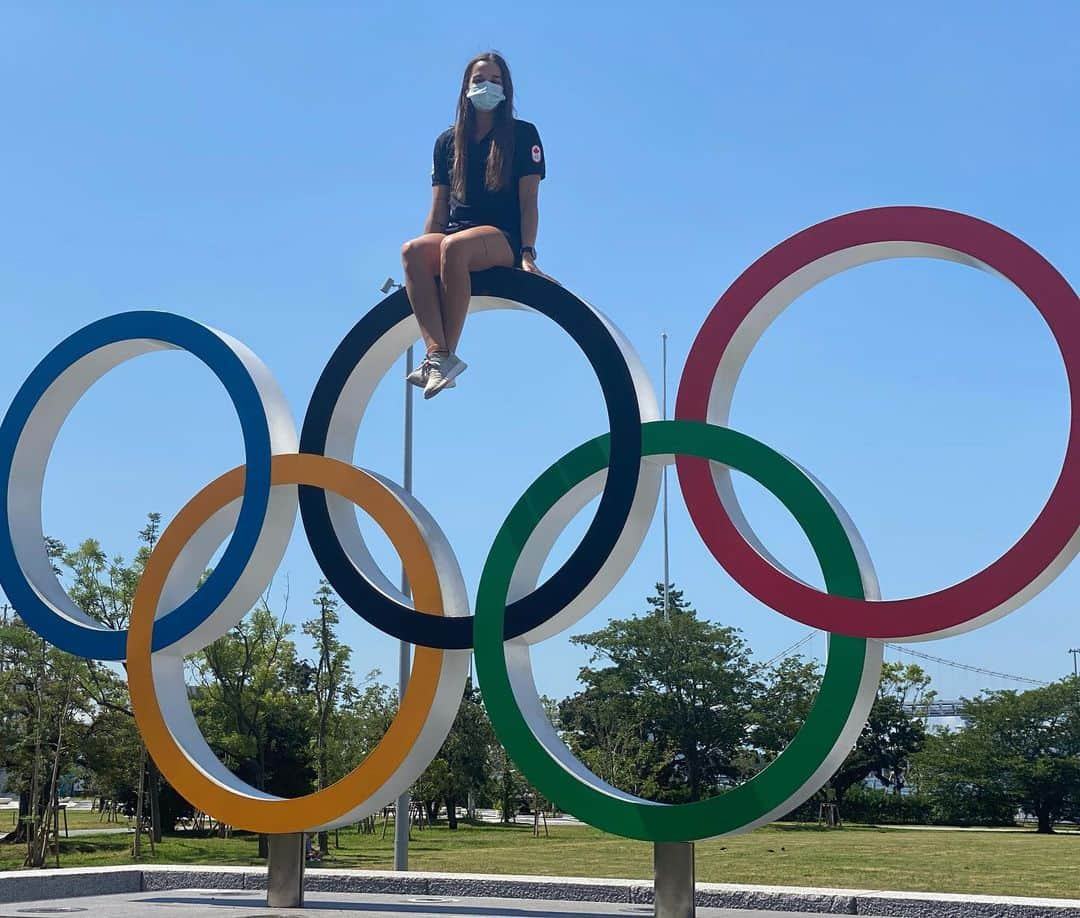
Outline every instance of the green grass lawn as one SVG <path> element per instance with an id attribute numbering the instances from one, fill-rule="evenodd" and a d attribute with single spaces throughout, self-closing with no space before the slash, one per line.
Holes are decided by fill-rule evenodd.
<path id="1" fill-rule="evenodd" d="M 114 822 L 108 822 L 97 812 L 92 812 L 85 810 L 68 810 L 67 815 L 67 824 L 69 829 L 73 830 L 126 827 L 134 824 L 134 820 L 120 815 Z M 0 811 L 0 834 L 9 831 L 15 825 L 16 811 L 10 810 Z M 64 832 L 64 817 L 61 813 L 60 820 L 60 832 Z"/>
<path id="2" fill-rule="evenodd" d="M 938 832 L 854 826 L 828 830 L 812 826 L 786 824 L 767 827 L 745 835 L 698 844 L 697 875 L 699 881 L 1064 897 L 1080 898 L 1080 835 L 1039 836 L 1033 833 Z M 650 879 L 652 845 L 622 839 L 585 827 L 552 827 L 550 837 L 532 838 L 531 824 L 515 826 L 465 826 L 452 833 L 444 825 L 413 832 L 409 861 L 412 869 L 455 872 L 564 875 Z M 243 835 L 229 839 L 205 838 L 181 834 L 166 837 L 153 859 L 146 855 L 142 862 L 221 865 L 260 865 L 255 837 Z M 391 869 L 393 834 L 360 835 L 351 829 L 340 832 L 340 849 L 332 845 L 322 867 Z M 61 842 L 61 867 L 131 863 L 130 835 L 75 837 Z M 0 869 L 21 867 L 22 846 L 4 845 L 0 847 Z"/>
<path id="3" fill-rule="evenodd" d="M 72 810 L 67 813 L 68 828 L 72 830 L 79 829 L 128 827 L 134 824 L 134 819 L 130 819 L 122 815 L 117 817 L 110 823 L 97 812 L 91 812 L 84 810 Z M 60 828 L 63 833 L 63 816 L 61 816 Z"/>

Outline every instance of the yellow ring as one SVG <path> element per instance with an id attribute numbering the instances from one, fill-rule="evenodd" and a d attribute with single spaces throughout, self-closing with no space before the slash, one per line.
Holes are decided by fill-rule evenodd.
<path id="1" fill-rule="evenodd" d="M 444 651 L 417 646 L 407 690 L 393 722 L 374 750 L 350 773 L 328 788 L 294 799 L 250 798 L 220 784 L 197 767 L 176 741 L 161 711 L 152 670 L 151 643 L 155 616 L 165 582 L 182 549 L 204 523 L 225 506 L 243 495 L 244 467 L 238 467 L 208 485 L 184 507 L 162 535 L 151 554 L 134 598 L 127 642 L 127 673 L 134 717 L 151 757 L 174 788 L 193 805 L 234 826 L 265 833 L 303 832 L 335 821 L 384 786 L 403 764 L 431 712 L 442 669 Z M 338 494 L 365 510 L 382 528 L 402 560 L 419 609 L 442 616 L 442 596 L 434 560 L 413 518 L 382 483 L 354 466 L 327 457 L 310 454 L 287 454 L 273 456 L 272 485 L 312 485 Z"/>

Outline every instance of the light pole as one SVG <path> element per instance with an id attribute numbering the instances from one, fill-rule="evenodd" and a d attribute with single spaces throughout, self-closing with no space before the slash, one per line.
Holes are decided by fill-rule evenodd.
<path id="1" fill-rule="evenodd" d="M 408 870 L 408 854 L 410 795 L 406 789 L 397 799 L 395 809 L 394 870 Z M 412 493 L 412 466 L 413 415 L 412 386 L 406 381 L 404 406 L 403 469 L 403 487 L 407 492 Z M 402 702 L 408 685 L 411 666 L 410 644 L 403 640 L 399 642 L 399 706 Z M 379 289 L 386 295 L 393 289 L 403 289 L 403 285 L 388 276 Z M 413 345 L 406 350 L 406 376 L 413 371 Z M 410 596 L 410 589 L 405 569 L 402 564 L 401 589 L 405 596 Z"/>
<path id="2" fill-rule="evenodd" d="M 1076 649 L 1069 649 L 1069 653 L 1073 656 L 1074 670 L 1074 678 L 1078 676 L 1078 671 L 1077 658 L 1080 653 L 1080 648 Z"/>
<path id="3" fill-rule="evenodd" d="M 692 842 L 656 842 L 654 846 L 654 884 L 655 906 L 654 915 L 664 918 L 693 918 L 695 911 L 695 848 Z M 670 620 L 669 579 L 668 466 L 665 462 L 662 472 L 663 577 L 663 605 L 665 621 Z M 662 419 L 667 421 L 667 331 L 661 333 L 662 355 Z"/>
<path id="4" fill-rule="evenodd" d="M 662 487 L 663 561 L 663 603 L 665 619 L 669 617 L 670 613 L 669 602 L 669 539 L 668 516 L 668 466 L 665 462 L 662 472 Z M 662 419 L 667 421 L 667 333 L 662 331 Z"/>

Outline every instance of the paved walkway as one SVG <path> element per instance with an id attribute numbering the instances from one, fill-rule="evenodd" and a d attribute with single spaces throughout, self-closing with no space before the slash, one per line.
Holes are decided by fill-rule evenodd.
<path id="1" fill-rule="evenodd" d="M 985 827 L 977 826 L 967 827 L 949 826 L 915 825 L 901 824 L 903 825 L 883 825 L 878 827 L 918 831 L 969 833 L 1012 833 L 1035 834 L 1035 826 Z M 1058 824 L 1054 830 L 1057 835 L 1071 835 L 1080 834 L 1080 828 L 1069 828 Z"/>
<path id="2" fill-rule="evenodd" d="M 653 914 L 652 905 L 640 905 L 469 898 L 456 899 L 449 897 L 319 893 L 308 894 L 304 909 L 267 909 L 264 895 L 243 891 L 179 891 L 33 901 L 0 905 L 0 918 L 21 918 L 25 915 L 48 914 L 52 908 L 67 914 L 85 914 L 94 918 L 143 918 L 147 915 L 181 915 L 185 918 L 322 918 L 556 918 L 567 915 L 583 918 L 647 918 Z M 697 918 L 791 918 L 791 913 L 699 908 Z"/>
<path id="3" fill-rule="evenodd" d="M 61 829 L 61 837 L 76 837 L 123 834 L 133 834 L 134 830 L 130 827 L 122 827 L 103 825 L 103 828 L 79 829 L 70 829 L 66 836 Z"/>

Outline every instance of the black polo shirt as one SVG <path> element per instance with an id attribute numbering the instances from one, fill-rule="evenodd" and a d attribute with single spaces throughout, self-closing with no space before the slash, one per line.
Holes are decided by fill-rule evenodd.
<path id="1" fill-rule="evenodd" d="M 518 181 L 522 176 L 535 174 L 543 178 L 546 173 L 546 159 L 536 127 L 530 122 L 514 119 L 515 146 L 510 180 L 506 187 L 494 192 L 487 189 L 485 183 L 487 163 L 493 140 L 491 132 L 480 140 L 470 142 L 468 170 L 464 200 L 460 200 L 452 193 L 450 199 L 449 230 L 481 225 L 493 225 L 510 233 L 515 246 L 521 245 L 520 208 Z M 454 130 L 450 128 L 440 134 L 435 143 L 433 154 L 432 184 L 452 187 L 454 155 Z"/>

